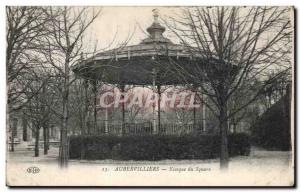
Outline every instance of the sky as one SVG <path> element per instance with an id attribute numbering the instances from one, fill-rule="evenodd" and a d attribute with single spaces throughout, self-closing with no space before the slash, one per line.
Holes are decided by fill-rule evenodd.
<path id="1" fill-rule="evenodd" d="M 153 14 L 152 10 L 157 8 L 161 17 L 168 16 L 174 16 L 180 11 L 178 7 L 138 7 L 95 7 L 96 10 L 101 10 L 102 8 L 101 14 L 92 24 L 86 33 L 88 38 L 90 42 L 95 43 L 97 39 L 97 48 L 100 50 L 106 48 L 113 48 L 122 43 L 130 38 L 130 41 L 126 44 L 131 45 L 140 43 L 142 39 L 147 38 L 146 29 L 152 24 L 153 20 Z M 163 35 L 172 39 L 168 33 L 168 30 Z"/>

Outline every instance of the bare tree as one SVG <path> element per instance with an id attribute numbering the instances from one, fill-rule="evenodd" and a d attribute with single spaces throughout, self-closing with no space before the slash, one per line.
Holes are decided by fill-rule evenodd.
<path id="1" fill-rule="evenodd" d="M 8 113 L 15 111 L 21 108 L 24 103 L 23 97 L 24 91 L 31 82 L 26 79 L 21 78 L 26 74 L 28 69 L 32 67 L 32 61 L 34 60 L 40 46 L 38 45 L 36 40 L 45 34 L 45 30 L 43 30 L 43 25 L 48 21 L 41 7 L 28 7 L 24 6 L 22 7 L 6 7 L 7 26 L 6 27 L 7 32 L 6 35 L 6 40 L 7 44 L 6 51 L 7 82 L 8 88 Z M 32 93 L 32 97 L 33 95 L 36 93 Z"/>
<path id="2" fill-rule="evenodd" d="M 43 26 L 48 20 L 43 11 L 44 9 L 40 7 L 12 7 L 8 6 L 6 9 L 6 15 L 7 19 L 6 26 L 6 41 L 7 45 L 6 49 L 7 85 L 7 122 L 9 122 L 9 116 L 17 113 L 35 96 L 42 87 L 36 90 L 37 92 L 26 92 L 33 82 L 33 78 L 29 78 L 32 69 L 36 63 L 36 59 L 39 52 L 39 48 L 43 46 L 36 41 L 44 35 L 47 31 L 43 30 Z M 14 150 L 14 129 L 11 129 L 12 136 L 11 139 L 11 149 Z"/>
<path id="3" fill-rule="evenodd" d="M 166 24 L 186 48 L 192 57 L 190 65 L 181 64 L 174 59 L 170 58 L 174 70 L 182 80 L 189 84 L 191 83 L 199 87 L 199 91 L 206 95 L 209 101 L 204 101 L 208 108 L 212 110 L 218 119 L 221 142 L 220 157 L 220 167 L 227 169 L 229 160 L 227 135 L 228 127 L 227 122 L 230 118 L 256 100 L 264 88 L 278 78 L 290 72 L 291 64 L 291 25 L 290 14 L 291 8 L 271 7 L 195 7 L 182 10 L 183 14 L 179 16 L 167 19 Z M 229 101 L 233 96 L 241 98 L 246 98 L 235 110 L 228 110 Z M 270 71 L 276 67 L 277 73 L 270 75 Z M 260 84 L 255 83 L 258 78 Z M 249 94 L 249 98 L 244 96 Z"/>
<path id="4" fill-rule="evenodd" d="M 68 124 L 69 116 L 69 93 L 70 87 L 75 80 L 74 76 L 71 72 L 71 67 L 80 60 L 80 55 L 84 48 L 84 33 L 87 29 L 100 13 L 100 11 L 91 11 L 87 8 L 73 7 L 52 7 L 46 12 L 50 20 L 48 27 L 49 35 L 43 40 L 48 42 L 48 50 L 44 54 L 47 60 L 55 69 L 57 74 L 62 80 L 63 84 L 60 90 L 60 93 L 62 97 L 62 107 L 61 111 L 62 117 L 61 134 L 61 138 L 59 154 L 59 163 L 61 167 L 66 167 L 68 158 L 68 139 L 67 135 L 69 126 Z"/>

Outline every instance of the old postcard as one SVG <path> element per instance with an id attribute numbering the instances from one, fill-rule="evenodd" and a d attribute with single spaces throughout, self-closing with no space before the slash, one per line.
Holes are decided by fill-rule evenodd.
<path id="1" fill-rule="evenodd" d="M 294 129 L 294 7 L 246 6 L 175 7 L 117 6 L 113 7 L 43 6 L 6 6 L 6 77 L 7 81 L 6 150 L 6 185 L 11 186 L 280 186 L 293 187 L 295 182 Z"/>

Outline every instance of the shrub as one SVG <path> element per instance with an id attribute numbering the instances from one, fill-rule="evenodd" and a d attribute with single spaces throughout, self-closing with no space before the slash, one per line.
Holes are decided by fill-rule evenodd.
<path id="1" fill-rule="evenodd" d="M 69 157 L 72 159 L 78 159 L 80 158 L 92 160 L 99 159 L 134 160 L 151 160 L 174 159 L 210 159 L 219 157 L 220 143 L 220 138 L 216 135 L 192 135 L 178 136 L 156 135 L 150 136 L 125 136 L 121 137 L 117 136 L 70 136 Z M 229 151 L 230 156 L 241 155 L 249 155 L 250 150 L 249 137 L 243 134 L 228 135 Z"/>
<path id="2" fill-rule="evenodd" d="M 229 155 L 234 156 L 239 155 L 243 155 L 248 156 L 250 153 L 250 139 L 248 135 L 241 133 L 235 133 L 237 134 L 233 134 L 229 135 L 228 139 L 229 151 Z"/>
<path id="3" fill-rule="evenodd" d="M 253 130 L 252 137 L 252 143 L 260 147 L 270 150 L 279 150 L 286 151 L 291 150 L 291 126 L 290 121 L 291 123 L 290 109 L 289 96 L 287 95 L 283 97 L 276 103 L 258 118 L 256 122 L 252 125 L 251 129 Z"/>

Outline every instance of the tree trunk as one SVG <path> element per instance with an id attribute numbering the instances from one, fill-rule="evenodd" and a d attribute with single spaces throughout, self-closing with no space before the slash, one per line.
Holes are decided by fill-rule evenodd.
<path id="1" fill-rule="evenodd" d="M 11 133 L 11 152 L 14 152 L 14 128 L 12 128 Z"/>
<path id="2" fill-rule="evenodd" d="M 222 105 L 221 104 L 220 109 L 219 123 L 220 131 L 221 142 L 220 155 L 220 166 L 221 170 L 226 170 L 228 167 L 229 162 L 228 145 L 228 141 L 227 134 L 228 130 L 227 115 L 227 108 L 226 103 Z"/>
<path id="3" fill-rule="evenodd" d="M 23 131 L 22 135 L 23 139 L 23 141 L 27 141 L 27 120 L 24 116 L 22 122 Z"/>
<path id="4" fill-rule="evenodd" d="M 201 105 L 202 107 L 202 119 L 201 117 L 202 121 L 202 128 L 201 132 L 205 132 L 204 133 L 207 131 L 206 128 L 206 112 L 205 97 L 206 97 L 203 93 L 202 95 Z"/>
<path id="5" fill-rule="evenodd" d="M 47 141 L 46 139 L 47 143 L 47 150 L 51 149 L 50 148 L 50 128 L 48 123 L 47 125 L 46 134 L 47 138 L 46 136 Z"/>
<path id="6" fill-rule="evenodd" d="M 84 96 L 85 102 L 84 109 L 84 113 L 83 118 L 84 116 L 83 122 L 84 120 L 83 125 L 81 131 L 81 139 L 80 150 L 81 152 L 80 159 L 84 159 L 85 154 L 84 143 L 83 137 L 86 131 L 88 126 L 87 121 L 88 123 L 88 107 L 89 103 L 88 98 L 88 80 L 84 80 L 84 84 L 83 82 L 84 88 Z"/>
<path id="7" fill-rule="evenodd" d="M 12 127 L 10 128 L 12 128 L 11 131 L 11 152 L 14 152 L 14 139 L 17 134 L 17 125 L 18 127 L 17 119 L 13 119 Z"/>
<path id="8" fill-rule="evenodd" d="M 80 159 L 83 159 L 84 150 L 83 145 L 83 138 L 85 127 L 85 119 L 86 113 L 84 113 L 83 116 L 83 120 L 79 121 L 81 122 L 80 131 Z"/>
<path id="9" fill-rule="evenodd" d="M 67 136 L 68 118 L 68 90 L 65 89 L 64 93 L 63 106 L 63 119 L 61 133 L 61 141 L 60 145 L 59 160 L 59 165 L 62 167 L 67 167 L 68 160 L 67 147 L 68 147 L 67 140 Z"/>
<path id="10" fill-rule="evenodd" d="M 237 123 L 234 123 L 233 126 L 233 133 L 235 134 L 237 131 Z"/>
<path id="11" fill-rule="evenodd" d="M 68 139 L 67 135 L 68 125 L 68 113 L 69 93 L 69 69 L 70 71 L 68 59 L 66 59 L 65 66 L 65 79 L 63 89 L 63 102 L 62 100 L 63 108 L 63 116 L 62 121 L 61 138 L 59 155 L 59 164 L 61 168 L 63 168 L 67 167 L 68 163 Z"/>
<path id="12" fill-rule="evenodd" d="M 49 146 L 47 145 L 49 144 L 48 141 L 48 134 L 47 134 L 49 129 L 48 126 L 48 124 L 46 123 L 44 123 L 43 128 L 43 133 L 44 147 L 44 155 L 47 155 L 48 153 Z"/>
<path id="13" fill-rule="evenodd" d="M 35 157 L 38 157 L 39 155 L 39 143 L 40 129 L 38 125 L 37 125 L 35 129 Z"/>

